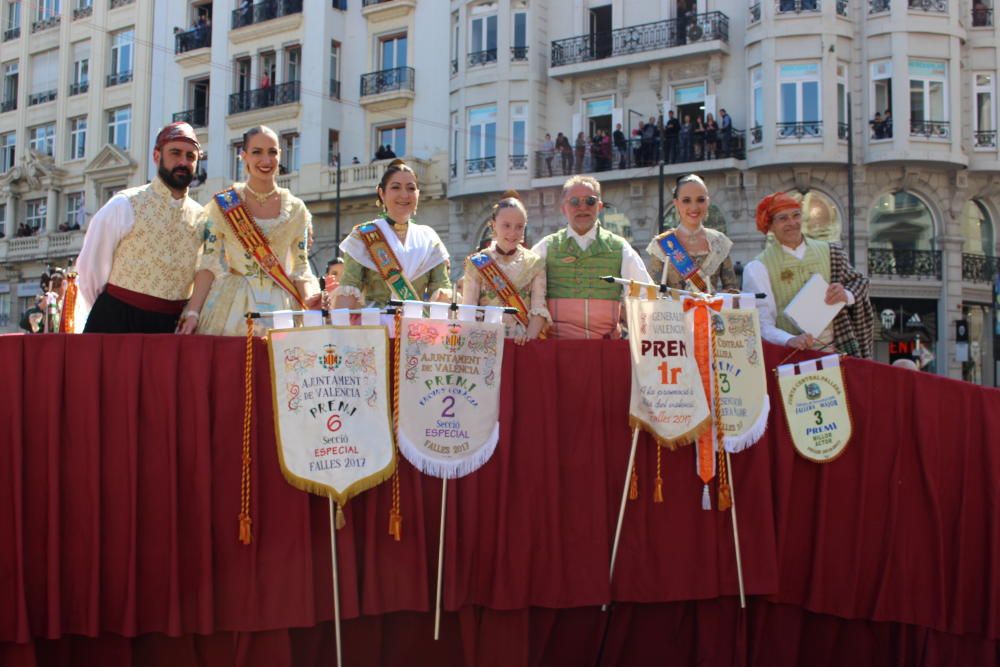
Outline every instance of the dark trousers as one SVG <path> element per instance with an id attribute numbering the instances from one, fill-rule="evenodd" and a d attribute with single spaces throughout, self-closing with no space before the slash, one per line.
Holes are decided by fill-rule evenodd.
<path id="1" fill-rule="evenodd" d="M 138 309 L 104 292 L 96 299 L 85 326 L 84 333 L 175 333 L 179 316 Z"/>

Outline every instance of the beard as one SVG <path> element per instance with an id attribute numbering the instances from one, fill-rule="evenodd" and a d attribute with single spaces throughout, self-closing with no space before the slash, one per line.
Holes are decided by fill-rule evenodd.
<path id="1" fill-rule="evenodd" d="M 158 168 L 158 174 L 165 184 L 172 189 L 183 189 L 189 186 L 194 177 L 194 171 L 183 166 L 176 167 L 172 170 L 167 169 L 161 157 Z"/>

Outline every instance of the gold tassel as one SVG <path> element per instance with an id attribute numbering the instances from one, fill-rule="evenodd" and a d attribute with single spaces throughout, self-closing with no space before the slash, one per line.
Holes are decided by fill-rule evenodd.
<path id="1" fill-rule="evenodd" d="M 342 529 L 346 524 L 346 519 L 342 507 L 338 504 L 336 508 L 335 521 L 335 528 L 338 530 Z"/>
<path id="2" fill-rule="evenodd" d="M 394 509 L 390 511 L 389 524 L 389 534 L 393 537 L 395 541 L 401 541 L 402 533 L 402 515 L 398 510 Z"/>
<path id="3" fill-rule="evenodd" d="M 396 336 L 394 342 L 394 356 L 396 372 L 396 376 L 393 388 L 393 423 L 396 430 L 396 439 L 395 448 L 396 466 L 392 477 L 391 504 L 389 518 L 389 533 L 397 542 L 402 540 L 402 519 L 400 493 L 400 476 L 399 467 L 400 458 L 398 449 L 399 427 L 399 402 L 400 398 L 399 383 L 399 371 L 401 362 L 402 312 L 401 307 L 395 314 L 395 327 Z"/>
<path id="4" fill-rule="evenodd" d="M 241 512 L 239 516 L 239 541 L 244 544 L 251 544 L 251 534 L 252 520 L 248 514 Z"/>
<path id="5" fill-rule="evenodd" d="M 244 390 L 244 411 L 242 441 L 241 482 L 241 505 L 239 535 L 240 542 L 248 546 L 251 542 L 252 536 L 252 524 L 250 508 L 251 484 L 251 457 L 250 453 L 252 420 L 253 392 L 253 343 L 254 323 L 251 318 L 247 316 L 246 321 L 247 332 L 245 349 Z"/>
<path id="6" fill-rule="evenodd" d="M 633 466 L 630 482 L 629 497 L 630 500 L 637 500 L 639 496 L 639 488 L 638 483 L 637 470 L 635 464 Z"/>
<path id="7" fill-rule="evenodd" d="M 656 460 L 657 469 L 654 488 L 654 494 L 653 503 L 660 503 L 664 502 L 663 493 L 663 485 L 661 459 L 662 447 L 656 444 Z"/>
<path id="8" fill-rule="evenodd" d="M 728 479 L 728 470 L 726 464 L 725 453 L 721 448 L 718 452 L 718 467 L 719 473 L 718 478 L 719 482 L 718 495 L 718 511 L 724 511 L 730 508 L 732 504 L 731 495 Z"/>

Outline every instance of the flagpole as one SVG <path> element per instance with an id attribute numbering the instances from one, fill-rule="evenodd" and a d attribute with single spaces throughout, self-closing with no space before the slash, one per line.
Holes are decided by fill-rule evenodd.
<path id="1" fill-rule="evenodd" d="M 434 640 L 437 641 L 440 635 L 440 625 L 443 569 L 444 549 L 447 494 L 447 478 L 442 478 L 441 512 L 440 522 L 439 551 L 436 588 L 435 622 L 434 631 Z"/>
<path id="2" fill-rule="evenodd" d="M 636 426 L 633 430 L 633 435 L 621 500 L 610 563 L 609 580 L 609 585 L 613 578 L 617 554 L 623 522 L 628 496 L 630 485 L 630 476 L 632 475 L 640 429 Z M 602 606 L 603 611 L 606 606 Z"/>
<path id="3" fill-rule="evenodd" d="M 338 667 L 342 666 L 341 626 L 340 615 L 338 573 L 336 541 L 335 511 L 333 498 L 328 498 L 331 542 L 332 573 L 334 612 L 334 620 L 336 651 L 336 658 Z"/>
<path id="4" fill-rule="evenodd" d="M 734 540 L 734 545 L 740 596 L 740 605 L 743 610 L 746 606 L 744 583 L 741 557 L 741 553 L 736 510 L 736 505 L 735 490 L 733 482 L 733 469 L 731 463 L 730 453 L 727 450 L 725 454 L 726 459 L 731 500 L 731 508 L 730 508 Z"/>

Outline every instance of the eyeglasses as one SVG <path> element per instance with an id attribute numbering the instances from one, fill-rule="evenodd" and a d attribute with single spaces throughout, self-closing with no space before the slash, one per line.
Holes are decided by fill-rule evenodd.
<path id="1" fill-rule="evenodd" d="M 599 199 L 598 197 L 592 195 L 584 198 L 576 197 L 576 196 L 569 198 L 568 203 L 574 207 L 578 207 L 582 204 L 588 207 L 593 207 L 598 203 Z"/>

